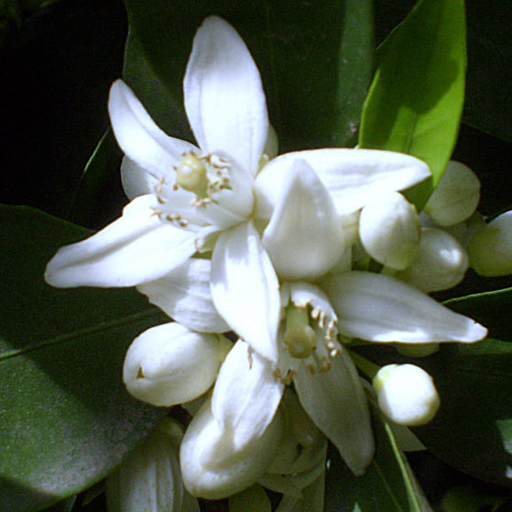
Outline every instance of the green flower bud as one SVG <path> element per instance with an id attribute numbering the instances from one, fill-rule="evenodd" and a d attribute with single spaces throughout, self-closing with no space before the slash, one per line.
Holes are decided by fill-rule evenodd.
<path id="1" fill-rule="evenodd" d="M 433 419 L 440 405 L 440 400 L 432 378 L 427 372 L 417 366 L 409 364 L 399 365 L 393 364 L 382 367 L 373 379 L 373 386 L 376 392 L 380 409 L 390 420 L 399 425 L 410 426 L 417 426 L 424 425 Z"/>
<path id="2" fill-rule="evenodd" d="M 468 256 L 462 245 L 453 237 L 440 229 L 432 228 L 424 228 L 421 232 L 421 239 L 417 256 L 411 266 L 404 270 L 395 274 L 396 277 L 413 285 L 426 293 L 448 289 L 461 282 L 468 267 Z"/>
<path id="3" fill-rule="evenodd" d="M 470 217 L 475 211 L 480 199 L 480 181 L 473 171 L 468 167 L 460 162 L 450 161 L 436 189 L 425 206 L 424 211 L 433 218 L 436 223 L 441 226 L 449 226 L 462 222 Z"/>
<path id="4" fill-rule="evenodd" d="M 365 249 L 371 257 L 386 266 L 394 269 L 401 270 L 409 266 L 415 258 L 420 240 L 420 232 L 421 226 L 419 217 L 416 212 L 415 207 L 396 191 L 385 195 L 380 201 L 370 203 L 363 208 L 360 216 L 359 231 L 361 241 Z"/>
<path id="5" fill-rule="evenodd" d="M 136 338 L 128 349 L 123 368 L 123 379 L 128 391 L 137 399 L 159 406 L 172 406 L 195 399 L 207 391 L 214 382 L 221 364 L 232 344 L 222 336 L 194 332 L 178 323 L 168 323 L 149 329 Z"/>
<path id="6" fill-rule="evenodd" d="M 491 277 L 507 275 L 512 273 L 512 210 L 497 217 L 484 227 L 474 233 L 470 239 L 468 246 L 468 252 L 471 266 L 478 274 Z"/>

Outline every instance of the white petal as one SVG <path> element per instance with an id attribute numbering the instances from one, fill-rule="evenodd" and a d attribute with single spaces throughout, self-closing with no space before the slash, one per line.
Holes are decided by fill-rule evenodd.
<path id="1" fill-rule="evenodd" d="M 201 259 L 190 259 L 162 278 L 139 286 L 138 290 L 149 298 L 150 302 L 156 305 L 172 318 L 191 329 L 200 332 L 212 332 L 217 333 L 229 331 L 229 327 L 218 313 L 213 303 L 210 290 L 210 272 L 211 264 L 209 260 Z"/>
<path id="2" fill-rule="evenodd" d="M 391 277 L 367 272 L 354 271 L 331 277 L 325 287 L 339 319 L 338 327 L 340 332 L 346 335 L 376 342 L 390 342 L 423 343 L 454 341 L 463 342 L 476 342 L 487 336 L 487 329 L 467 317 L 453 312 L 415 288 Z"/>
<path id="3" fill-rule="evenodd" d="M 210 16 L 203 23 L 196 34 L 184 81 L 185 106 L 192 129 L 198 143 L 203 150 L 211 152 L 218 150 L 225 151 L 244 167 L 254 175 L 258 169 L 258 163 L 267 140 L 268 122 L 265 97 L 259 72 L 245 44 L 235 30 L 225 21 L 215 16 Z"/>
<path id="4" fill-rule="evenodd" d="M 109 112 L 114 133 L 119 144 L 124 153 L 141 167 L 158 179 L 173 177 L 173 167 L 179 163 L 183 153 L 193 150 L 198 150 L 195 146 L 185 141 L 169 137 L 155 124 L 143 106 L 129 87 L 122 80 L 117 80 L 111 87 L 109 102 Z"/>
<path id="5" fill-rule="evenodd" d="M 185 261 L 196 252 L 197 234 L 177 228 L 160 220 L 153 210 L 157 203 L 155 197 L 147 195 L 135 199 L 124 209 L 121 217 L 91 237 L 81 242 L 61 248 L 47 266 L 45 277 L 48 283 L 54 286 L 63 288 L 81 286 L 118 287 L 133 286 L 158 279 Z"/>
<path id="6" fill-rule="evenodd" d="M 299 398 L 303 406 L 320 430 L 335 444 L 346 463 L 356 475 L 361 475 L 370 463 L 374 452 L 374 444 L 368 406 L 363 388 L 353 362 L 346 350 L 341 346 L 339 355 L 331 360 L 332 366 L 327 372 L 313 375 L 304 365 L 293 379 Z"/>
<path id="7" fill-rule="evenodd" d="M 222 362 L 232 345 L 225 337 L 191 331 L 191 330 L 175 322 L 157 326 L 146 330 L 133 341 L 128 350 L 123 367 L 123 380 L 129 392 L 138 399 L 159 406 L 172 406 L 196 399 L 207 391 L 214 382 Z"/>
<path id="8" fill-rule="evenodd" d="M 258 216 L 269 218 L 273 207 L 278 201 L 279 191 L 283 188 L 286 177 L 286 170 L 294 159 L 301 158 L 309 163 L 332 196 L 339 214 L 348 214 L 379 198 L 385 192 L 404 190 L 430 176 L 429 168 L 424 162 L 409 155 L 386 151 L 375 150 L 327 148 L 323 149 L 303 151 L 285 154 L 272 160 L 262 169 L 256 181 Z"/>
<path id="9" fill-rule="evenodd" d="M 293 162 L 286 176 L 284 186 L 269 223 L 263 234 L 262 242 L 270 257 L 277 273 L 283 279 L 292 280 L 313 279 L 325 273 L 339 260 L 345 249 L 345 238 L 341 222 L 328 192 L 311 167 L 307 162 L 299 159 Z"/>
<path id="10" fill-rule="evenodd" d="M 155 188 L 159 181 L 132 160 L 125 156 L 122 161 L 121 168 L 121 175 L 122 185 L 125 193 L 130 200 L 141 195 L 149 194 L 155 192 Z"/>
<path id="11" fill-rule="evenodd" d="M 260 478 L 275 456 L 281 439 L 283 426 L 279 413 L 274 419 L 261 437 L 245 449 L 238 453 L 236 458 L 230 457 L 225 464 L 219 463 L 224 460 L 224 444 L 229 441 L 229 435 L 219 425 L 213 416 L 211 410 L 211 402 L 209 399 L 201 408 L 188 427 L 181 445 L 180 458 L 183 480 L 186 487 L 193 495 L 209 499 L 221 499 L 232 495 L 252 485 Z"/>
<path id="12" fill-rule="evenodd" d="M 214 389 L 212 399 L 212 412 L 220 427 L 231 433 L 233 451 L 238 451 L 261 436 L 272 420 L 277 410 L 285 387 L 273 374 L 272 366 L 267 360 L 251 350 L 245 342 L 238 341 L 228 355 L 221 368 Z"/>
<path id="13" fill-rule="evenodd" d="M 159 425 L 143 444 L 137 447 L 126 457 L 118 468 L 107 477 L 106 484 L 106 492 L 109 511 L 116 512 L 141 512 L 180 511 L 199 512 L 199 506 L 197 500 L 193 498 L 184 490 L 178 460 L 178 441 L 167 431 L 173 428 L 179 428 L 167 419 Z"/>
<path id="14" fill-rule="evenodd" d="M 212 255 L 211 288 L 213 300 L 218 311 L 237 334 L 251 345 L 253 349 L 272 361 L 277 361 L 277 347 L 276 338 L 280 315 L 280 303 L 279 284 L 270 260 L 262 245 L 256 230 L 251 222 L 246 222 L 220 234 Z"/>

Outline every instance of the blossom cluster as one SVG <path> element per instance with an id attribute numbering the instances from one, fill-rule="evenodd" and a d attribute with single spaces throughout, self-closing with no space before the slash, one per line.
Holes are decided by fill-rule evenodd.
<path id="1" fill-rule="evenodd" d="M 185 108 L 197 145 L 168 136 L 156 125 L 131 89 L 121 79 L 112 85 L 108 107 L 115 136 L 125 155 L 121 170 L 124 189 L 130 200 L 119 219 L 88 239 L 60 249 L 48 265 L 45 279 L 54 286 L 135 287 L 170 317 L 170 322 L 147 330 L 134 340 L 125 358 L 123 379 L 130 394 L 156 406 L 183 406 L 193 418 L 185 430 L 169 419 L 111 480 L 109 493 L 115 503 L 122 487 L 144 502 L 143 476 L 133 468 L 153 466 L 164 484 L 161 500 L 173 501 L 176 510 L 199 510 L 194 497 L 218 499 L 255 491 L 257 483 L 284 495 L 278 510 L 321 510 L 327 439 L 333 443 L 354 474 L 361 475 L 372 461 L 374 446 L 368 402 L 374 400 L 391 420 L 402 425 L 418 425 L 430 420 L 440 404 L 433 382 L 419 367 L 387 368 L 375 378 L 375 391 L 366 390 L 349 349 L 352 341 L 391 344 L 427 353 L 443 342 L 476 343 L 488 334 L 483 326 L 440 305 L 426 293 L 450 288 L 462 280 L 469 264 L 489 274 L 482 248 L 493 235 L 474 217 L 479 195 L 479 181 L 466 166 L 453 162 L 421 215 L 402 192 L 430 177 L 428 165 L 413 156 L 380 150 L 327 148 L 278 154 L 278 137 L 269 122 L 261 76 L 243 40 L 227 22 L 215 16 L 207 18 L 196 33 L 183 84 Z M 395 390 L 403 391 L 404 384 L 414 391 L 402 399 Z M 131 510 L 128 497 L 119 510 Z"/>

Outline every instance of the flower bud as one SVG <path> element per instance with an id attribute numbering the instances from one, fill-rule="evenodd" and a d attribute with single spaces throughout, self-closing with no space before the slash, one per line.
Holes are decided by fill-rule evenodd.
<path id="1" fill-rule="evenodd" d="M 276 455 L 282 438 L 283 423 L 279 411 L 260 436 L 247 443 L 239 451 L 233 448 L 232 432 L 227 428 L 223 428 L 213 416 L 210 398 L 201 408 L 187 429 L 181 445 L 180 458 L 183 479 L 185 486 L 192 495 L 208 499 L 222 499 L 241 491 L 253 485 L 265 472 Z"/>
<path id="2" fill-rule="evenodd" d="M 504 213 L 497 217 L 484 227 L 474 233 L 470 239 L 468 246 L 468 250 L 471 266 L 478 274 L 491 277 L 507 275 L 512 273 L 512 210 Z"/>
<path id="3" fill-rule="evenodd" d="M 186 510 L 190 512 L 199 512 L 199 506 L 196 499 L 189 495 L 184 489 L 177 457 L 180 441 L 183 434 L 180 426 L 171 419 L 164 419 L 143 444 L 137 447 L 125 458 L 121 464 L 106 480 L 106 493 L 109 512 L 157 512 Z"/>
<path id="4" fill-rule="evenodd" d="M 468 167 L 460 162 L 450 161 L 436 189 L 433 193 L 424 209 L 425 212 L 431 216 L 438 225 L 443 226 L 449 226 L 462 222 L 470 217 L 475 211 L 479 202 L 480 196 L 480 181 L 474 172 Z"/>
<path id="5" fill-rule="evenodd" d="M 370 203 L 362 209 L 359 226 L 361 241 L 365 249 L 371 257 L 386 266 L 399 270 L 403 269 L 409 266 L 415 258 L 420 238 L 421 223 L 414 206 L 410 203 L 400 194 L 396 192 L 387 194 L 379 201 Z"/>
<path id="6" fill-rule="evenodd" d="M 159 406 L 172 406 L 195 399 L 207 391 L 214 382 L 221 364 L 232 344 L 222 336 L 194 332 L 178 323 L 174 322 L 151 328 L 139 335 L 132 343 L 126 355 L 123 371 L 123 379 L 128 391 L 137 399 Z"/>
<path id="7" fill-rule="evenodd" d="M 442 230 L 434 228 L 423 228 L 421 234 L 421 239 L 417 256 L 411 266 L 404 270 L 395 274 L 396 277 L 411 284 L 417 288 L 427 293 L 449 289 L 461 282 L 468 267 L 468 257 L 466 251 L 456 239 Z"/>
<path id="8" fill-rule="evenodd" d="M 380 409 L 390 420 L 399 425 L 410 426 L 417 426 L 424 425 L 433 419 L 440 405 L 440 400 L 432 378 L 429 374 L 415 365 L 407 364 L 402 365 L 393 364 L 382 367 L 373 379 L 373 386 L 376 392 Z"/>

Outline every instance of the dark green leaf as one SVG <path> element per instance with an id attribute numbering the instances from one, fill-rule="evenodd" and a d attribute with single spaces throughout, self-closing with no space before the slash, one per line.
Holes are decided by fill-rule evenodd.
<path id="1" fill-rule="evenodd" d="M 121 154 L 111 130 L 109 129 L 104 134 L 86 165 L 72 200 L 66 219 L 72 222 L 83 225 L 89 225 L 94 218 L 102 198 L 102 194 L 111 182 L 118 177 L 118 172 L 121 160 Z"/>
<path id="2" fill-rule="evenodd" d="M 132 399 L 125 390 L 120 377 L 125 349 L 137 334 L 162 320 L 161 315 L 133 290 L 54 289 L 44 283 L 43 276 L 45 265 L 59 246 L 84 238 L 90 232 L 28 208 L 1 206 L 0 211 L 2 229 L 0 233 L 0 267 L 3 271 L 0 289 L 2 304 L 0 315 L 0 436 L 2 442 L 2 456 L 0 460 L 0 510 L 15 512 L 38 510 L 82 490 L 102 478 L 121 460 L 122 456 L 144 437 L 165 411 L 147 406 Z"/>
<path id="3" fill-rule="evenodd" d="M 424 497 L 409 466 L 405 457 L 398 447 L 397 442 L 389 424 L 383 419 L 380 413 L 375 412 L 374 432 L 376 439 L 376 452 L 373 462 L 363 477 L 355 477 L 341 459 L 337 451 L 333 448 L 329 455 L 329 462 L 326 481 L 325 512 L 427 512 L 431 510 Z"/>
<path id="4" fill-rule="evenodd" d="M 457 345 L 443 346 L 442 350 L 434 355 L 416 362 L 426 369 L 433 377 L 442 400 L 442 405 L 437 416 L 429 425 L 414 430 L 416 434 L 432 452 L 458 469 L 485 480 L 505 485 L 512 485 L 512 344 L 494 339 L 488 339 L 473 345 Z"/>
<path id="5" fill-rule="evenodd" d="M 371 3 L 367 0 L 327 0 L 319 9 L 317 4 L 300 0 L 259 1 L 251 2 L 224 0 L 190 2 L 183 0 L 179 1 L 153 0 L 149 9 L 145 0 L 125 0 L 132 34 L 129 44 L 125 73 L 127 80 L 142 97 L 148 98 L 148 107 L 153 116 L 174 136 L 191 137 L 185 129 L 181 85 L 195 30 L 207 15 L 216 14 L 226 18 L 238 30 L 250 49 L 260 69 L 267 94 L 270 117 L 279 137 L 282 150 L 331 145 L 343 145 L 352 140 L 357 129 L 362 102 L 370 79 L 372 47 L 372 30 Z M 172 113 L 171 117 L 145 93 L 146 86 L 157 81 L 157 89 L 164 86 Z M 145 63 L 138 71 L 136 63 L 141 60 Z"/>
<path id="6" fill-rule="evenodd" d="M 490 337 L 506 340 L 512 340 L 512 322 L 510 316 L 510 312 L 512 301 L 512 288 L 476 294 L 449 300 L 443 303 L 450 308 L 460 313 L 468 316 L 474 319 L 488 328 Z"/>
<path id="7" fill-rule="evenodd" d="M 425 161 L 430 167 L 433 177 L 431 183 L 423 184 L 417 189 L 413 198 L 420 207 L 424 205 L 432 189 L 440 179 L 455 145 L 463 105 L 465 78 L 465 17 L 463 0 L 420 0 L 408 16 L 391 34 L 381 47 L 378 68 L 365 104 L 361 125 L 360 142 L 361 147 L 391 150 L 411 154 Z"/>

